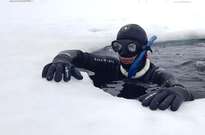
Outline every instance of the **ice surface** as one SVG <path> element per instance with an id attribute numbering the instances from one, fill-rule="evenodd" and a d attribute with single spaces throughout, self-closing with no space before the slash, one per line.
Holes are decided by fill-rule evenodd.
<path id="1" fill-rule="evenodd" d="M 50 61 L 59 51 L 67 49 L 81 49 L 87 51 L 91 51 L 102 47 L 109 44 L 115 37 L 116 33 L 121 26 L 128 23 L 137 23 L 143 26 L 147 30 L 149 35 L 155 34 L 159 36 L 159 41 L 192 38 L 204 38 L 204 22 L 203 1 L 193 1 L 189 3 L 177 3 L 170 0 L 164 0 L 156 1 L 146 0 L 146 2 L 130 0 L 125 1 L 119 0 L 106 0 L 102 1 L 92 0 L 33 0 L 33 2 L 21 3 L 14 3 L 6 1 L 0 1 L 0 43 L 1 47 L 0 60 L 1 65 L 0 92 L 0 134 L 5 135 L 52 135 L 56 134 L 77 135 L 145 135 L 174 135 L 180 135 L 184 134 L 189 135 L 197 134 L 198 135 L 203 134 L 205 117 L 205 99 L 184 103 L 178 112 L 164 111 L 151 111 L 147 108 L 143 108 L 138 101 L 125 99 L 114 97 L 93 86 L 86 73 L 83 73 L 84 78 L 81 82 L 74 79 L 69 83 L 61 82 L 60 83 L 50 82 L 41 79 L 41 71 L 43 66 Z"/>

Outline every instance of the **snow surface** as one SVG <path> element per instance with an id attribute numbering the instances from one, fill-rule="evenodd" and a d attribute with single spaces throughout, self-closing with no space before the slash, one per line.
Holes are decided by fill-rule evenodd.
<path id="1" fill-rule="evenodd" d="M 204 38 L 205 34 L 203 7 L 204 2 L 201 0 L 197 0 L 189 2 L 179 2 L 171 0 L 128 0 L 124 1 L 120 0 L 105 0 L 101 1 L 95 0 L 33 0 L 33 2 L 22 3 L 10 2 L 0 0 L 0 43 L 1 47 L 0 60 L 1 65 L 0 92 L 0 134 L 5 135 L 89 135 L 161 135 L 180 135 L 184 134 L 189 135 L 200 135 L 204 134 L 205 118 L 205 104 L 204 99 L 184 103 L 178 112 L 172 112 L 168 110 L 164 111 L 152 111 L 146 108 L 142 107 L 138 101 L 114 97 L 93 86 L 86 73 L 83 73 L 84 78 L 81 82 L 74 79 L 67 83 L 63 82 L 58 83 L 45 81 L 41 77 L 41 71 L 44 65 L 51 61 L 52 59 L 59 51 L 67 49 L 80 49 L 86 51 L 92 51 L 109 44 L 115 37 L 116 33 L 122 25 L 129 23 L 137 23 L 143 26 L 147 31 L 149 35 L 155 34 L 159 36 L 159 41 L 193 38 Z"/>

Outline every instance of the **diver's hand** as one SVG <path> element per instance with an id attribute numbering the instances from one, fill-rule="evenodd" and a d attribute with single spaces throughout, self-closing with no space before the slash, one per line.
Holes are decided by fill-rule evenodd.
<path id="1" fill-rule="evenodd" d="M 148 107 L 148 105 L 151 110 L 156 110 L 158 107 L 160 110 L 164 110 L 170 107 L 171 110 L 174 111 L 178 110 L 178 109 L 184 101 L 190 100 L 190 95 L 186 89 L 182 87 L 178 86 L 173 86 L 175 87 L 163 88 L 162 88 L 156 91 L 152 91 L 152 92 L 146 94 L 139 97 L 139 101 L 143 103 L 141 104 L 146 107 Z"/>
<path id="2" fill-rule="evenodd" d="M 48 79 L 46 80 L 51 81 L 54 77 L 54 79 L 56 82 L 60 82 L 62 79 L 62 77 L 65 82 L 66 82 L 70 80 L 71 76 L 74 76 L 76 79 L 81 80 L 83 79 L 83 77 L 80 72 L 75 66 L 68 62 L 57 62 L 53 63 L 50 63 L 46 65 L 45 66 L 43 69 L 42 73 L 42 77 Z"/>

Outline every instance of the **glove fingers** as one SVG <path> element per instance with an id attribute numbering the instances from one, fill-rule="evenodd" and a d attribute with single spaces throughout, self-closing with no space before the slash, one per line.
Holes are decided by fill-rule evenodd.
<path id="1" fill-rule="evenodd" d="M 149 106 L 151 102 L 157 93 L 158 92 L 152 92 L 154 93 L 150 93 L 147 97 L 146 96 L 142 102 L 142 105 L 145 106 Z"/>
<path id="2" fill-rule="evenodd" d="M 54 79 L 56 82 L 60 82 L 62 80 L 63 70 L 63 64 L 61 63 L 57 63 L 56 66 L 56 70 Z"/>
<path id="3" fill-rule="evenodd" d="M 139 97 L 138 100 L 141 102 L 150 94 L 148 93 L 146 94 L 145 94 Z"/>
<path id="4" fill-rule="evenodd" d="M 48 81 L 51 81 L 53 78 L 56 68 L 54 64 L 52 64 L 48 69 L 48 71 L 46 77 Z"/>
<path id="5" fill-rule="evenodd" d="M 164 110 L 168 108 L 172 102 L 175 97 L 176 96 L 172 94 L 172 95 L 167 96 L 160 104 L 158 108 L 161 110 Z"/>
<path id="6" fill-rule="evenodd" d="M 151 102 L 150 105 L 150 109 L 152 110 L 156 110 L 161 102 L 168 94 L 168 92 L 164 90 L 165 91 L 160 92 L 156 95 L 155 96 Z"/>
<path id="7" fill-rule="evenodd" d="M 183 98 L 179 97 L 181 96 L 176 96 L 173 101 L 170 108 L 173 112 L 174 111 L 178 110 L 178 109 L 182 103 L 183 102 Z"/>
<path id="8" fill-rule="evenodd" d="M 80 80 L 84 79 L 83 78 L 83 77 L 78 69 L 74 68 L 73 67 L 71 71 L 72 75 L 73 76 L 77 79 Z"/>
<path id="9" fill-rule="evenodd" d="M 42 72 L 42 77 L 45 78 L 47 74 L 49 68 L 52 63 L 45 65 Z"/>
<path id="10" fill-rule="evenodd" d="M 64 68 L 64 77 L 63 78 L 65 82 L 68 82 L 70 80 L 71 76 L 71 66 L 67 64 L 66 64 Z"/>

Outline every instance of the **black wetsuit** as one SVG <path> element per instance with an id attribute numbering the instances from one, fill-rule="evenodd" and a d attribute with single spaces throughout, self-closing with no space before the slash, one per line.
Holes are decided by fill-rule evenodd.
<path id="1" fill-rule="evenodd" d="M 178 86 L 182 87 L 186 89 L 183 85 L 178 82 L 173 75 L 163 70 L 151 63 L 148 71 L 141 77 L 137 79 L 129 79 L 122 74 L 120 70 L 120 64 L 117 53 L 116 53 L 108 46 L 98 51 L 91 53 L 86 53 L 79 50 L 68 50 L 60 52 L 54 59 L 54 62 L 69 61 L 77 67 L 85 69 L 89 71 L 89 75 L 93 82 L 95 86 L 100 88 L 114 96 L 122 97 L 132 99 L 134 99 L 150 91 L 155 90 L 160 87 L 171 87 Z M 192 100 L 197 98 L 201 98 L 205 97 L 205 92 L 201 91 L 187 90 L 191 97 L 185 100 Z"/>

